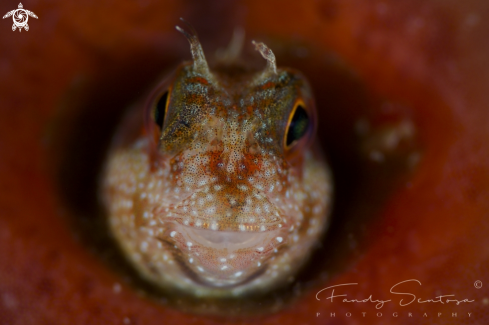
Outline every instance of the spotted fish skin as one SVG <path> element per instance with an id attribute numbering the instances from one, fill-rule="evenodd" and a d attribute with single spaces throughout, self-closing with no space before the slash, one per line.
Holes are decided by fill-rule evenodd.
<path id="1" fill-rule="evenodd" d="M 213 70 L 199 69 L 195 62 L 182 64 L 167 81 L 158 86 L 147 102 L 145 112 L 145 132 L 139 133 L 128 130 L 134 121 L 122 123 L 108 157 L 102 181 L 102 191 L 111 231 L 127 257 L 146 279 L 163 288 L 180 290 L 192 295 L 222 297 L 267 291 L 288 282 L 306 261 L 327 225 L 332 189 L 330 171 L 323 157 L 313 142 L 316 120 L 314 103 L 307 80 L 297 71 L 284 68 L 266 71 L 257 71 L 236 63 L 215 66 Z M 307 114 L 308 129 L 293 143 L 286 142 L 294 114 L 299 105 Z M 163 124 L 157 125 L 154 117 L 157 104 L 163 93 L 167 93 Z"/>

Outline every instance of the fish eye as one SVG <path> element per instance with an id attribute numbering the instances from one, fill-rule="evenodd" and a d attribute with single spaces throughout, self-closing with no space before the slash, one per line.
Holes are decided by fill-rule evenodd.
<path id="1" fill-rule="evenodd" d="M 167 111 L 169 102 L 170 95 L 169 97 L 170 90 L 167 90 L 160 96 L 159 97 L 155 102 L 153 110 L 153 119 L 154 121 L 158 126 L 160 130 L 163 128 L 163 125 Z"/>
<path id="2" fill-rule="evenodd" d="M 292 148 L 295 144 L 307 134 L 309 129 L 311 125 L 311 121 L 308 113 L 306 109 L 303 101 L 297 101 L 289 117 L 286 130 L 285 137 L 285 148 L 288 149 Z"/>

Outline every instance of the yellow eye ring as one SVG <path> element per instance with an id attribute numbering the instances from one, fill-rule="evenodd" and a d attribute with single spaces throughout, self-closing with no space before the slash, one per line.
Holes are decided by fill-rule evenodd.
<path id="1" fill-rule="evenodd" d="M 292 148 L 295 144 L 307 134 L 310 128 L 311 124 L 311 120 L 309 115 L 307 112 L 306 107 L 303 101 L 300 99 L 295 102 L 294 107 L 291 112 L 289 116 L 286 128 L 284 139 L 284 146 L 287 150 Z"/>
<path id="2" fill-rule="evenodd" d="M 166 115 L 167 115 L 168 105 L 169 107 L 171 88 L 167 89 L 162 95 L 160 95 L 153 105 L 152 114 L 153 121 L 157 124 L 160 130 L 162 130 Z"/>

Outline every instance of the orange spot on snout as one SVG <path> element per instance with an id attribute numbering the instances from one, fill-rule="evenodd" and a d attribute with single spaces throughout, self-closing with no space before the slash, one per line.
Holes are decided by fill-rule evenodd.
<path id="1" fill-rule="evenodd" d="M 200 77 L 193 77 L 186 81 L 189 83 L 198 83 L 207 85 L 209 83 L 207 79 Z"/>

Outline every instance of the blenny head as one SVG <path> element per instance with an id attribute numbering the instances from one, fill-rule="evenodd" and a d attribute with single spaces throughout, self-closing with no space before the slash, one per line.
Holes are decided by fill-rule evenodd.
<path id="1" fill-rule="evenodd" d="M 195 32 L 190 26 L 188 31 L 177 27 L 190 42 L 193 61 L 181 65 L 174 74 L 155 90 L 147 103 L 146 118 L 147 138 L 140 141 L 133 153 L 147 156 L 126 157 L 126 162 L 133 161 L 133 167 L 119 167 L 134 176 L 135 191 L 124 197 L 131 209 L 124 215 L 119 211 L 112 211 L 113 227 L 123 246 L 137 265 L 148 277 L 164 286 L 169 284 L 183 288 L 199 287 L 204 295 L 220 289 L 221 294 L 230 288 L 266 287 L 293 273 L 306 259 L 311 246 L 324 228 L 326 216 L 328 179 L 326 167 L 319 156 L 311 152 L 310 147 L 315 128 L 315 109 L 308 83 L 300 73 L 291 69 L 276 68 L 274 53 L 263 43 L 254 43 L 257 49 L 267 61 L 266 69 L 257 71 L 234 62 L 219 65 L 210 69 Z M 114 200 L 118 190 L 110 187 L 120 186 L 120 178 L 111 180 L 109 166 L 109 192 Z M 122 223 L 126 230 L 119 229 Z"/>

